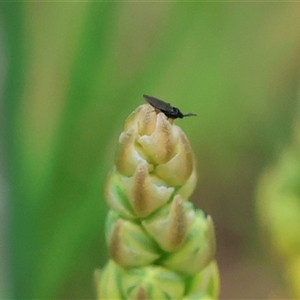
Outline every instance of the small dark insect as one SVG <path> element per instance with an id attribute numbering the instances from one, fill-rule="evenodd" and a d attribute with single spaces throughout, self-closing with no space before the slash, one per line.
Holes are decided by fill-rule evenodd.
<path id="1" fill-rule="evenodd" d="M 145 95 L 143 95 L 143 96 L 147 102 L 155 108 L 159 110 L 165 114 L 168 117 L 173 119 L 186 117 L 191 116 L 197 116 L 196 114 L 192 113 L 184 114 L 177 108 L 170 105 L 170 104 L 158 99 L 151 96 Z"/>

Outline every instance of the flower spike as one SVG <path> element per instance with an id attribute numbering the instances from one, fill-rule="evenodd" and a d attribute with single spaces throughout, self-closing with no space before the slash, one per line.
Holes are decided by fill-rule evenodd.
<path id="1" fill-rule="evenodd" d="M 188 139 L 182 130 L 174 124 L 175 117 L 169 116 L 171 107 L 167 107 L 168 111 L 164 113 L 162 106 L 153 108 L 153 102 L 139 106 L 127 119 L 120 137 L 115 159 L 115 165 L 108 179 L 105 197 L 110 210 L 106 222 L 106 241 L 109 249 L 110 259 L 104 269 L 95 273 L 95 277 L 98 299 L 146 299 L 217 299 L 219 292 L 219 280 L 217 264 L 214 260 L 216 246 L 213 222 L 211 217 L 206 215 L 200 210 L 195 209 L 188 199 L 195 188 L 196 178 L 195 159 Z"/>

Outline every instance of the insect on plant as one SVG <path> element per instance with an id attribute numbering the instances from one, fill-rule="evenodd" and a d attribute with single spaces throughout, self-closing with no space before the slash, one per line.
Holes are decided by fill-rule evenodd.
<path id="1" fill-rule="evenodd" d="M 168 118 L 172 118 L 173 119 L 186 117 L 191 116 L 197 116 L 196 114 L 192 113 L 184 114 L 177 108 L 170 105 L 170 104 L 151 96 L 145 95 L 143 95 L 143 96 L 147 102 L 155 108 L 159 110 L 165 114 Z"/>

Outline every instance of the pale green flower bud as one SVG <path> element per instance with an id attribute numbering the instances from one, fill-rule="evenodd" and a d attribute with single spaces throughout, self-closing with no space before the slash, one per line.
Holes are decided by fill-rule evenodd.
<path id="1" fill-rule="evenodd" d="M 189 227 L 194 219 L 194 210 L 192 204 L 189 202 L 183 202 L 182 198 L 178 195 L 176 195 L 171 203 L 165 206 L 149 217 L 143 220 L 142 224 L 149 234 L 155 240 L 162 250 L 169 252 L 174 251 L 181 247 L 185 241 L 187 236 Z"/>
<path id="2" fill-rule="evenodd" d="M 168 254 L 161 262 L 162 265 L 181 274 L 187 275 L 193 275 L 202 270 L 213 258 L 215 254 L 215 239 L 213 223 L 211 218 L 209 215 L 206 219 L 201 211 L 197 210 L 193 222 L 189 228 L 188 235 L 184 244 L 178 251 Z"/>
<path id="3" fill-rule="evenodd" d="M 146 265 L 152 263 L 160 257 L 160 251 L 156 244 L 153 240 L 142 227 L 135 223 L 121 218 L 114 212 L 110 210 L 107 220 L 107 226 L 106 230 L 107 236 L 107 242 L 112 259 L 121 266 L 126 267 L 137 267 Z"/>
<path id="4" fill-rule="evenodd" d="M 146 164 L 142 162 L 137 165 L 135 172 L 132 177 L 126 177 L 117 172 L 113 172 L 108 181 L 106 192 L 106 196 L 108 205 L 123 217 L 128 218 L 144 217 L 150 214 L 169 201 L 174 191 L 173 187 L 164 186 L 164 182 L 157 177 L 149 175 Z"/>
<path id="5" fill-rule="evenodd" d="M 172 124 L 172 120 L 168 119 L 163 113 L 156 113 L 152 106 L 148 105 L 143 105 L 138 108 L 130 115 L 125 124 L 123 133 L 120 135 L 118 148 L 115 160 L 117 171 L 128 177 L 134 176 L 137 167 L 142 161 L 147 167 L 148 171 L 165 181 L 167 185 L 174 187 L 183 185 L 189 178 L 193 172 L 194 164 L 194 160 L 191 148 L 188 140 L 186 136 L 178 126 Z"/>

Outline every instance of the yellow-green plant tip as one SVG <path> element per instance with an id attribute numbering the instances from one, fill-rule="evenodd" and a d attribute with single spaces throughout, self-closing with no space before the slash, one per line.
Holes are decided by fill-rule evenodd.
<path id="1" fill-rule="evenodd" d="M 296 186 L 299 176 L 298 155 L 287 152 L 277 168 L 272 169 L 265 173 L 260 182 L 257 194 L 259 214 L 260 220 L 264 229 L 269 231 L 267 237 L 273 245 L 276 245 L 277 251 L 282 255 L 293 256 L 300 253 L 300 214 L 299 195 L 297 195 L 297 186 Z"/>
<path id="2" fill-rule="evenodd" d="M 190 227 L 188 236 L 185 243 L 182 248 L 175 252 L 169 254 L 163 259 L 161 263 L 166 267 L 176 272 L 189 276 L 194 275 L 203 269 L 213 258 L 215 254 L 215 239 L 213 226 L 211 218 L 206 219 L 202 214 L 197 211 L 192 225 Z"/>
<path id="3" fill-rule="evenodd" d="M 171 203 L 167 205 L 148 218 L 142 221 L 142 225 L 163 250 L 169 252 L 174 251 L 180 248 L 186 239 L 188 232 L 189 227 L 194 217 L 194 212 L 193 207 L 191 203 L 185 202 L 182 199 L 179 195 L 176 195 Z"/>
<path id="4" fill-rule="evenodd" d="M 122 219 L 115 213 L 111 211 L 108 216 L 107 221 L 107 242 L 111 258 L 122 267 L 135 267 L 144 266 L 153 262 L 159 258 L 160 252 L 153 240 L 141 226 L 130 221 Z"/>
<path id="5" fill-rule="evenodd" d="M 299 297 L 300 293 L 300 287 L 299 283 L 300 273 L 300 251 L 297 256 L 291 258 L 290 260 L 287 264 L 287 271 L 286 276 L 287 282 L 288 282 L 293 293 L 296 297 Z"/>
<path id="6" fill-rule="evenodd" d="M 260 222 L 265 243 L 270 243 L 270 251 L 274 256 L 277 262 L 279 256 L 282 268 L 282 277 L 285 278 L 287 285 L 290 289 L 292 299 L 300 299 L 300 287 L 299 283 L 300 273 L 300 195 L 299 191 L 300 173 L 299 128 L 299 117 L 298 119 L 293 142 L 288 148 L 284 150 L 280 158 L 275 165 L 265 171 L 260 180 L 257 191 L 257 211 Z"/>

